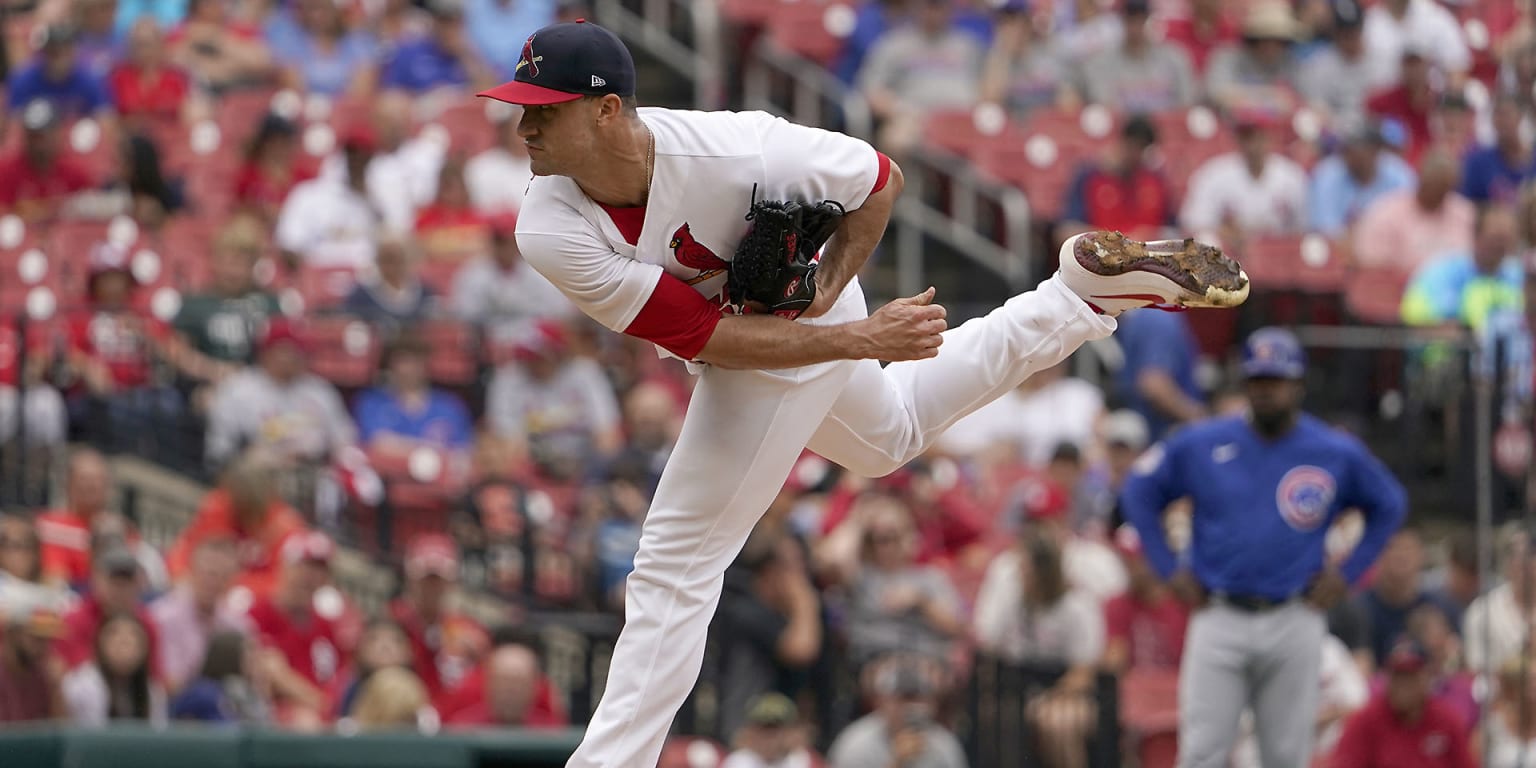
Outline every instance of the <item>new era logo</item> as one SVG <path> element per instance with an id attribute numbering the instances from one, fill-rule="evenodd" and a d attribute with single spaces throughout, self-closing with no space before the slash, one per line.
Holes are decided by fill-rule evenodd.
<path id="1" fill-rule="evenodd" d="M 606 85 L 606 80 L 598 76 L 594 75 L 591 78 L 591 87 L 600 87 Z"/>

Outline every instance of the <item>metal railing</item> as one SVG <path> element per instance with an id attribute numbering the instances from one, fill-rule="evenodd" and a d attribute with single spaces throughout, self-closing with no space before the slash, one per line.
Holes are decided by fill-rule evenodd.
<path id="1" fill-rule="evenodd" d="M 637 45 L 676 73 L 692 82 L 695 108 L 708 110 L 721 108 L 725 104 L 724 61 L 717 0 L 596 0 L 594 10 L 603 23 L 632 45 Z"/>

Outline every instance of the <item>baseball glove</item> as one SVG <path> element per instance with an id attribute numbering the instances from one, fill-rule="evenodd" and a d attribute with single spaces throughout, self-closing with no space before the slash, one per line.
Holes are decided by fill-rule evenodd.
<path id="1" fill-rule="evenodd" d="M 843 206 L 833 200 L 812 204 L 795 201 L 763 201 L 754 202 L 746 218 L 752 224 L 739 244 L 730 267 L 726 287 L 727 301 L 739 312 L 768 312 L 793 320 L 811 306 L 816 293 L 815 274 L 819 265 L 818 251 L 836 231 L 845 213 Z"/>

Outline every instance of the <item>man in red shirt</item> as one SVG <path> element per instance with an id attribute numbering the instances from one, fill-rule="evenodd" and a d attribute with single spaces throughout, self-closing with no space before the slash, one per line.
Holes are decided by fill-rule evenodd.
<path id="1" fill-rule="evenodd" d="M 1067 196 L 1060 236 L 1065 237 L 1091 229 L 1120 230 L 1134 237 L 1156 238 L 1163 227 L 1173 224 L 1177 204 L 1164 177 L 1146 164 L 1149 152 L 1157 141 L 1156 127 L 1144 116 L 1133 116 L 1126 120 L 1111 160 L 1108 164 L 1085 167 L 1079 172 Z"/>
<path id="2" fill-rule="evenodd" d="M 152 128 L 176 125 L 180 121 L 191 89 L 188 75 L 168 62 L 168 50 L 164 36 L 153 19 L 142 16 L 129 31 L 127 57 L 112 69 L 107 81 L 115 106 L 127 125 Z"/>
<path id="3" fill-rule="evenodd" d="M 402 596 L 390 604 L 391 615 L 405 631 L 412 648 L 413 670 L 424 683 L 440 714 L 453 709 L 460 689 L 471 671 L 479 664 L 489 645 L 489 637 L 483 627 L 469 617 L 450 611 L 447 604 L 450 592 L 458 579 L 460 566 L 457 548 L 451 539 L 441 534 L 424 534 L 409 543 L 404 560 L 405 584 Z"/>
<path id="4" fill-rule="evenodd" d="M 246 614 L 252 634 L 263 648 L 278 652 L 284 663 L 275 670 L 273 685 L 278 701 L 280 720 L 293 724 L 312 722 L 331 710 L 326 693 L 342 665 L 344 651 L 335 621 L 316 610 L 315 594 L 331 580 L 330 561 L 334 553 L 334 543 L 323 532 L 299 531 L 288 537 L 280 548 L 282 567 L 275 589 L 268 595 L 256 597 Z"/>
<path id="5" fill-rule="evenodd" d="M 1187 605 L 1176 598 L 1151 569 L 1142 556 L 1139 537 L 1133 527 L 1124 524 L 1115 532 L 1114 543 L 1126 568 L 1128 584 L 1126 591 L 1108 600 L 1104 605 L 1106 636 L 1105 667 L 1116 672 L 1148 672 L 1155 671 L 1176 672 L 1180 664 L 1189 614 Z"/>
<path id="6" fill-rule="evenodd" d="M 1225 10 L 1228 5 L 1221 0 L 1191 0 L 1188 16 L 1168 19 L 1164 25 L 1163 40 L 1179 46 L 1185 51 L 1198 73 L 1203 73 L 1210 53 L 1219 47 L 1238 42 L 1240 35 L 1239 26 Z"/>
<path id="7" fill-rule="evenodd" d="M 93 542 L 94 557 L 91 572 L 89 593 L 64 619 L 64 631 L 56 644 L 56 650 L 69 669 L 94 659 L 97 630 L 106 617 L 121 613 L 133 613 L 146 630 L 152 668 L 157 668 L 158 649 L 157 634 L 153 620 L 143 604 L 144 580 L 138 560 L 125 543 L 115 536 L 97 536 Z"/>
<path id="8" fill-rule="evenodd" d="M 568 718 L 552 687 L 543 675 L 539 655 L 532 647 L 521 642 L 502 644 L 487 657 L 479 685 L 483 689 L 479 700 L 446 719 L 450 725 L 461 727 L 495 726 L 500 727 L 557 728 L 568 725 Z"/>
<path id="9" fill-rule="evenodd" d="M 1390 675 L 1386 689 L 1372 697 L 1369 703 L 1348 721 L 1333 755 L 1331 768 L 1473 768 L 1474 764 L 1466 735 L 1457 715 L 1431 696 L 1433 676 L 1425 650 L 1412 641 L 1404 640 L 1395 645 L 1384 663 Z"/>
<path id="10" fill-rule="evenodd" d="M 95 182 L 84 168 L 63 152 L 63 137 L 56 108 L 46 100 L 37 100 L 27 105 L 22 112 L 23 140 L 19 148 L 0 157 L 0 210 L 14 212 L 27 222 L 45 221 L 54 218 L 67 197 L 93 187 Z"/>
<path id="11" fill-rule="evenodd" d="M 109 466 L 101 454 L 92 448 L 80 447 L 70 453 L 65 483 L 65 507 L 47 512 L 37 518 L 36 525 L 40 541 L 43 573 L 46 580 L 67 584 L 77 589 L 85 589 L 91 575 L 91 555 L 90 550 L 92 531 L 98 520 L 108 513 L 107 502 L 112 480 Z M 130 534 L 130 540 L 137 538 L 136 534 Z"/>
<path id="12" fill-rule="evenodd" d="M 205 497 L 193 520 L 183 531 L 169 552 L 167 565 L 172 578 L 180 578 L 188 570 L 192 553 L 202 541 L 211 538 L 228 538 L 234 540 L 241 573 L 236 582 L 258 596 L 267 596 L 276 581 L 280 567 L 279 548 L 290 535 L 307 528 L 299 514 L 279 497 L 277 471 L 274 460 L 258 451 L 250 451 L 226 468 L 219 486 Z"/>
<path id="13" fill-rule="evenodd" d="M 1403 50 L 1399 84 L 1392 88 L 1373 94 L 1367 101 L 1367 111 L 1374 117 L 1396 121 L 1406 133 L 1402 156 L 1417 169 L 1422 154 L 1433 142 L 1431 115 L 1439 102 L 1440 96 L 1432 81 L 1429 61 L 1424 53 L 1410 47 Z"/>

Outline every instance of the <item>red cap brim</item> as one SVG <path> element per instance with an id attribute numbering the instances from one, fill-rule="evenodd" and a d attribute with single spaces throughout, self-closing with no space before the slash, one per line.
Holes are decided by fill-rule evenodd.
<path id="1" fill-rule="evenodd" d="M 516 105 L 545 105 L 569 102 L 582 98 L 582 94 L 566 92 L 535 85 L 530 83 L 514 80 L 481 92 L 476 95 Z"/>

